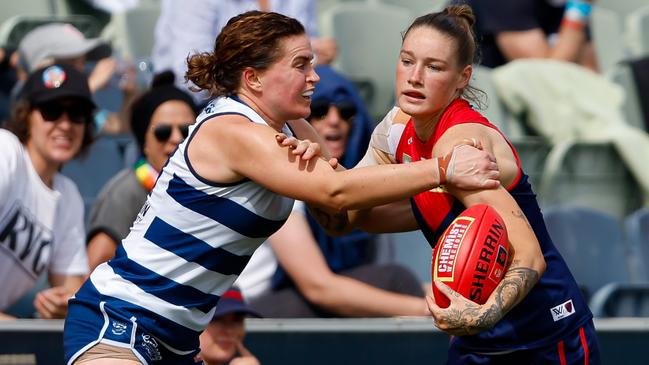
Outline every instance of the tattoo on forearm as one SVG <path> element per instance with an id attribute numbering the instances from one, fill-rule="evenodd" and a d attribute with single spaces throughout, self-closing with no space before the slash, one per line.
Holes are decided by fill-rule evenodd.
<path id="1" fill-rule="evenodd" d="M 477 326 L 481 328 L 488 328 L 495 324 L 501 318 L 515 305 L 523 299 L 536 283 L 539 277 L 539 273 L 533 269 L 522 267 L 516 267 L 516 262 L 511 263 L 513 267 L 508 271 L 502 281 L 495 289 L 495 303 L 483 313 L 483 314 L 477 321 Z"/>
<path id="2" fill-rule="evenodd" d="M 490 307 L 481 309 L 481 306 L 473 302 L 467 301 L 463 308 L 451 309 L 438 321 L 443 324 L 442 329 L 447 328 L 456 328 L 455 335 L 472 335 L 492 327 L 515 305 L 520 302 L 538 281 L 539 275 L 538 271 L 523 267 L 517 267 L 517 262 L 513 261 L 511 269 L 506 274 L 502 281 L 496 288 L 494 293 L 495 297 L 495 301 Z M 452 295 L 459 296 L 458 292 Z"/>

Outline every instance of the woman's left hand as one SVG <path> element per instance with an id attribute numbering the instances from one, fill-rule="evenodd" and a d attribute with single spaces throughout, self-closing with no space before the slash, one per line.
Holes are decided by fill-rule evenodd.
<path id="1" fill-rule="evenodd" d="M 307 139 L 303 140 L 300 140 L 294 137 L 290 137 L 282 133 L 277 133 L 276 137 L 277 143 L 292 150 L 292 155 L 300 156 L 304 160 L 310 160 L 316 157 L 320 157 L 322 151 L 320 145 Z M 336 158 L 332 158 L 327 161 L 335 170 L 338 166 L 338 161 Z"/>
<path id="2" fill-rule="evenodd" d="M 492 327 L 503 317 L 498 311 L 490 310 L 484 306 L 471 301 L 452 289 L 447 285 L 439 281 L 435 281 L 434 284 L 445 296 L 449 298 L 450 304 L 447 308 L 442 308 L 438 306 L 432 294 L 426 297 L 428 307 L 434 319 L 435 326 L 441 330 L 452 335 L 462 336 L 463 335 L 473 335 Z"/>

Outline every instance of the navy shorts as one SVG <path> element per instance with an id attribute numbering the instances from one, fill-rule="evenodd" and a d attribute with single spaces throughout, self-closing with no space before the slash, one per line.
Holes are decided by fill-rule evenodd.
<path id="1" fill-rule="evenodd" d="M 126 318 L 106 307 L 104 301 L 97 304 L 71 299 L 69 303 L 68 315 L 65 321 L 64 334 L 64 348 L 66 364 L 70 365 L 82 354 L 93 346 L 101 342 L 110 345 L 130 349 L 143 364 L 163 365 L 182 364 L 196 364 L 194 357 L 198 354 L 199 350 L 184 352 L 171 349 L 139 326 L 135 317 Z"/>
<path id="2" fill-rule="evenodd" d="M 558 342 L 546 347 L 508 352 L 487 354 L 471 352 L 453 345 L 455 341 L 451 341 L 451 345 L 449 349 L 447 364 L 479 364 L 518 365 L 522 364 L 531 365 L 544 365 L 548 364 L 565 365 L 597 365 L 601 364 L 598 344 L 592 319 L 586 324 L 563 338 Z"/>

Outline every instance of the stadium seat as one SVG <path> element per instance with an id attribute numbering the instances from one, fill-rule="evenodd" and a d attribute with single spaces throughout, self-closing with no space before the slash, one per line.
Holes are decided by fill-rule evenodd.
<path id="1" fill-rule="evenodd" d="M 17 15 L 20 15 L 30 17 L 44 17 L 51 16 L 56 14 L 55 10 L 52 5 L 51 1 L 47 0 L 22 0 L 18 1 L 2 1 L 2 10 L 0 13 L 0 24 Z"/>
<path id="2" fill-rule="evenodd" d="M 98 25 L 92 17 L 81 15 L 57 16 L 48 15 L 34 16 L 17 15 L 5 20 L 0 26 L 0 45 L 7 47 L 17 47 L 19 43 L 28 32 L 37 27 L 45 24 L 54 23 L 69 23 L 73 25 L 83 33 L 86 38 L 94 38 L 99 36 L 100 30 Z"/>
<path id="3" fill-rule="evenodd" d="M 624 90 L 625 96 L 622 110 L 626 120 L 629 124 L 642 130 L 646 130 L 644 118 L 638 94 L 637 88 L 631 68 L 628 62 L 621 61 L 612 66 L 607 72 L 607 77 L 618 85 Z"/>
<path id="4" fill-rule="evenodd" d="M 595 317 L 649 317 L 649 282 L 632 284 L 610 283 L 600 289 L 595 293 L 590 301 L 589 305 Z"/>
<path id="5" fill-rule="evenodd" d="M 427 13 L 439 11 L 444 8 L 447 2 L 446 0 L 410 0 L 406 1 L 400 0 L 378 0 L 384 3 L 394 5 L 405 7 L 410 10 L 414 17 L 416 17 L 427 14 Z"/>
<path id="6" fill-rule="evenodd" d="M 612 10 L 601 6 L 598 1 L 593 7 L 591 22 L 591 28 L 593 44 L 597 60 L 598 66 L 600 70 L 606 72 L 619 62 L 627 58 L 627 51 L 623 42 L 624 34 L 623 25 L 625 20 L 619 14 Z"/>
<path id="7" fill-rule="evenodd" d="M 556 206 L 543 209 L 545 222 L 549 233 L 555 245 L 565 260 L 578 283 L 591 295 L 605 285 L 612 282 L 623 283 L 629 283 L 629 275 L 627 263 L 627 256 L 629 252 L 623 238 L 620 222 L 614 216 L 589 208 L 574 206 Z"/>
<path id="8" fill-rule="evenodd" d="M 363 2 L 368 0 L 317 0 L 315 2 L 316 10 L 316 14 L 319 18 L 323 14 L 327 12 L 331 8 L 341 3 L 348 2 Z M 326 29 L 326 30 L 322 28 L 323 24 L 319 24 L 318 25 L 319 34 L 330 35 L 330 29 Z M 320 23 L 322 19 L 318 19 L 318 22 Z"/>
<path id="9" fill-rule="evenodd" d="M 649 56 L 649 4 L 639 9 L 628 15 L 626 22 L 626 44 L 628 45 L 629 51 L 632 57 L 645 57 Z"/>
<path id="10" fill-rule="evenodd" d="M 598 143 L 567 141 L 555 144 L 549 153 L 544 167 L 537 191 L 541 199 L 541 205 L 545 206 L 569 204 L 587 207 L 606 212 L 620 219 L 642 206 L 641 190 L 636 180 L 631 174 L 617 151 L 611 143 Z"/>
<path id="11" fill-rule="evenodd" d="M 624 230 L 626 239 L 631 251 L 631 260 L 629 264 L 631 272 L 631 278 L 632 282 L 649 282 L 649 208 L 643 208 L 634 212 L 625 218 L 624 223 Z"/>
<path id="12" fill-rule="evenodd" d="M 529 176 L 529 180 L 535 192 L 538 192 L 541 178 L 547 157 L 552 147 L 551 143 L 541 137 L 528 136 L 526 137 L 521 137 L 511 140 L 520 158 L 523 171 Z"/>
<path id="13" fill-rule="evenodd" d="M 154 31 L 157 20 L 160 14 L 160 7 L 159 2 L 150 0 L 145 2 L 141 2 L 139 6 L 123 13 L 113 15 L 111 20 L 101 33 L 102 38 L 109 40 L 116 52 L 115 52 L 126 64 L 130 63 L 135 67 L 137 82 L 137 86 L 141 88 L 148 88 L 153 77 L 153 71 L 150 56 L 152 51 L 154 40 Z M 116 88 L 119 93 L 121 96 L 121 90 Z"/>
<path id="14" fill-rule="evenodd" d="M 397 59 L 401 41 L 400 35 L 412 19 L 412 13 L 406 8 L 375 2 L 342 2 L 333 6 L 321 16 L 323 28 L 329 30 L 338 43 L 339 50 L 335 66 L 343 73 L 355 81 L 369 81 L 373 86 L 373 99 L 367 101 L 370 113 L 374 119 L 380 119 L 394 104 L 394 91 L 395 63 Z"/>
<path id="15" fill-rule="evenodd" d="M 149 5 L 146 6 L 142 5 L 120 14 L 115 14 L 102 33 L 102 37 L 111 41 L 114 48 L 120 52 L 121 56 L 136 61 L 144 60 L 148 61 L 153 47 L 155 26 L 160 13 L 160 7 Z"/>
<path id="16" fill-rule="evenodd" d="M 492 78 L 491 69 L 480 65 L 474 65 L 472 79 L 470 85 L 485 93 L 487 97 L 480 100 L 486 104 L 480 110 L 487 119 L 496 126 L 510 139 L 522 138 L 526 134 L 521 122 L 517 120 L 515 116 L 510 113 L 503 104 L 498 95 Z"/>
<path id="17" fill-rule="evenodd" d="M 596 5 L 609 9 L 613 11 L 621 17 L 625 17 L 636 12 L 639 9 L 647 5 L 647 0 L 597 0 Z"/>
<path id="18" fill-rule="evenodd" d="M 378 251 L 374 260 L 380 263 L 397 263 L 411 270 L 422 283 L 431 282 L 431 266 L 432 250 L 430 245 L 420 231 L 414 231 L 410 232 L 383 234 L 377 240 Z"/>
<path id="19" fill-rule="evenodd" d="M 77 185 L 84 201 L 86 217 L 88 215 L 90 208 L 103 185 L 119 171 L 125 167 L 131 166 L 135 161 L 126 161 L 127 152 L 131 149 L 130 145 L 135 143 L 133 138 L 129 135 L 102 135 L 92 144 L 88 152 L 87 156 L 75 158 L 67 163 L 63 166 L 62 173 L 72 179 Z"/>
<path id="20" fill-rule="evenodd" d="M 618 62 L 631 57 L 638 57 L 642 55 L 643 44 L 649 46 L 649 40 L 647 40 L 647 30 L 649 30 L 649 20 L 644 19 L 649 12 L 647 0 L 598 0 L 594 3 L 591 21 L 592 38 L 600 70 L 607 71 Z M 643 50 L 649 51 L 648 47 Z"/>

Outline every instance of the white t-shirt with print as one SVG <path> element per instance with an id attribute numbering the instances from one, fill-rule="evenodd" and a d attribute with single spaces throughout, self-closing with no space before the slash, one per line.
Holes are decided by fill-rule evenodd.
<path id="1" fill-rule="evenodd" d="M 23 146 L 13 133 L 0 129 L 0 294 L 0 312 L 10 306 L 33 286 L 42 272 L 63 275 L 84 275 L 89 271 L 85 247 L 85 237 L 83 217 L 83 203 L 76 185 L 68 178 L 60 174 L 54 176 L 52 189 L 46 186 L 33 168 L 30 158 Z"/>

